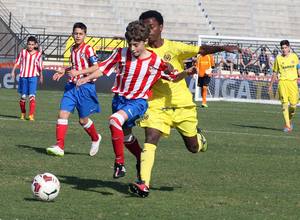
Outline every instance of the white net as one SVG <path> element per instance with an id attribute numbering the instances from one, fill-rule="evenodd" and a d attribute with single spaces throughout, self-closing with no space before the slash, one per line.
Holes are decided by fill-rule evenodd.
<path id="1" fill-rule="evenodd" d="M 280 51 L 279 46 L 280 39 L 247 38 L 212 36 L 199 36 L 199 44 L 222 45 L 230 44 L 238 45 L 242 50 L 242 54 L 219 53 L 214 56 L 216 65 L 215 66 L 209 87 L 208 94 L 208 100 L 219 100 L 245 102 L 272 104 L 279 104 L 277 89 L 277 83 L 274 83 L 273 90 L 270 94 L 268 88 L 271 79 L 272 71 L 272 66 L 275 58 Z M 198 78 L 196 77 L 190 81 L 190 90 L 195 93 L 195 101 L 201 101 L 201 89 L 196 86 Z M 300 40 L 289 40 L 293 51 L 298 54 L 300 50 Z M 300 86 L 300 79 L 298 83 Z"/>

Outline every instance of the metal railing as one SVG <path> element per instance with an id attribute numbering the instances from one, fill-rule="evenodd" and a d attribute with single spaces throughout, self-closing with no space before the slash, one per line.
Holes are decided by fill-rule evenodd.
<path id="1" fill-rule="evenodd" d="M 53 61 L 68 61 L 68 57 L 65 56 L 69 52 L 72 45 L 67 43 L 71 37 L 70 35 L 62 35 L 40 34 L 30 34 L 36 37 L 38 41 L 40 49 L 43 51 L 44 56 L 44 60 Z M 22 44 L 26 44 L 27 35 L 22 34 L 0 33 L 0 41 L 7 41 L 2 43 L 0 47 L 0 57 L 5 58 L 15 59 L 19 52 L 21 48 L 23 48 Z M 118 47 L 124 47 L 127 45 L 125 41 L 120 39 L 103 37 L 89 37 L 89 39 L 86 43 L 93 47 L 97 47 L 96 51 L 101 60 L 102 59 L 106 58 L 109 53 L 114 49 Z M 19 38 L 21 40 L 15 40 Z"/>
<path id="2" fill-rule="evenodd" d="M 12 14 L 5 6 L 2 2 L 1 0 L 0 2 L 0 17 L 5 24 L 10 28 L 13 33 L 18 33 L 22 36 L 23 35 L 29 35 L 30 33 L 27 28 L 24 27 L 22 23 L 17 20 Z"/>

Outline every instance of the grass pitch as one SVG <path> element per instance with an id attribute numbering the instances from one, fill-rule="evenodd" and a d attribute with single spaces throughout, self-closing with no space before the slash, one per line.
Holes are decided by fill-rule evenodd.
<path id="1" fill-rule="evenodd" d="M 35 122 L 19 120 L 18 96 L 15 90 L 0 89 L 0 220 L 23 219 L 220 219 L 299 219 L 300 209 L 299 169 L 300 165 L 300 119 L 297 113 L 294 123 L 295 130 L 289 134 L 282 133 L 283 123 L 280 106 L 253 104 L 218 102 L 211 102 L 208 109 L 198 108 L 199 125 L 204 131 L 209 147 L 207 153 L 191 154 L 186 150 L 179 134 L 174 130 L 169 138 L 163 138 L 158 146 L 155 165 L 153 169 L 151 191 L 148 198 L 142 199 L 131 195 L 128 191 L 128 184 L 135 179 L 135 159 L 125 149 L 127 176 L 119 180 L 112 179 L 114 156 L 108 126 L 108 120 L 112 95 L 99 94 L 102 109 L 102 113 L 91 116 L 103 138 L 99 154 L 92 158 L 88 156 L 90 142 L 89 138 L 78 123 L 77 113 L 70 118 L 64 158 L 58 158 L 46 155 L 45 148 L 55 143 L 55 124 L 62 91 L 39 91 L 37 97 L 37 113 Z M 32 177 L 41 172 L 50 172 L 56 175 L 61 183 L 61 192 L 54 202 L 41 202 L 33 198 L 30 188 Z M 144 131 L 135 127 L 134 132 L 142 145 L 144 139 Z"/>

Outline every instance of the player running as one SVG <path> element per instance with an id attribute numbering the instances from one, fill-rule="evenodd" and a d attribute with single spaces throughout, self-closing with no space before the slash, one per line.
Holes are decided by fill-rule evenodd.
<path id="1" fill-rule="evenodd" d="M 152 87 L 153 96 L 149 100 L 149 107 L 143 119 L 140 123 L 140 126 L 145 128 L 145 141 L 143 150 L 141 156 L 141 179 L 130 185 L 130 190 L 134 193 L 142 197 L 146 197 L 149 193 L 149 189 L 151 173 L 154 162 L 156 147 L 161 136 L 169 136 L 171 127 L 175 128 L 179 131 L 188 150 L 193 153 L 202 152 L 206 151 L 206 141 L 203 135 L 197 132 L 197 124 L 198 124 L 196 107 L 192 99 L 192 95 L 187 86 L 185 80 L 181 80 L 177 82 L 168 81 L 161 79 Z M 165 62 L 169 62 L 178 72 L 184 71 L 184 60 L 195 56 L 199 53 L 202 55 L 211 54 L 222 51 L 234 52 L 239 48 L 235 46 L 214 46 L 204 45 L 200 47 L 185 44 L 180 42 L 176 42 L 165 39 L 161 36 L 164 21 L 162 16 L 158 11 L 150 10 L 141 14 L 139 19 L 150 27 L 151 30 L 148 43 L 150 49 L 157 53 Z"/>
<path id="2" fill-rule="evenodd" d="M 11 76 L 14 80 L 15 76 L 15 70 L 20 64 L 20 73 L 18 85 L 18 91 L 21 97 L 19 102 L 21 113 L 20 119 L 25 121 L 26 115 L 26 103 L 27 95 L 29 98 L 29 114 L 28 118 L 30 121 L 34 121 L 36 102 L 35 100 L 36 94 L 38 77 L 40 77 L 40 83 L 43 83 L 43 78 L 42 69 L 43 65 L 42 60 L 42 52 L 38 50 L 38 44 L 37 40 L 34 36 L 30 36 L 27 40 L 27 47 L 20 52 L 17 58 L 14 66 L 11 73 Z"/>
<path id="3" fill-rule="evenodd" d="M 70 74 L 77 75 L 71 77 L 65 87 L 65 91 L 60 104 L 60 109 L 56 126 L 56 144 L 46 149 L 48 154 L 59 156 L 64 156 L 64 146 L 65 136 L 67 132 L 68 124 L 68 119 L 71 113 L 73 113 L 75 108 L 77 109 L 79 117 L 79 122 L 81 125 L 91 138 L 92 142 L 89 154 L 91 156 L 97 155 L 101 139 L 101 135 L 97 131 L 92 120 L 88 116 L 94 113 L 100 112 L 100 108 L 94 82 L 92 81 L 80 86 L 76 86 L 76 81 L 83 77 L 87 69 L 96 71 L 98 67 L 97 63 L 98 59 L 92 47 L 84 43 L 84 40 L 86 36 L 87 28 L 84 23 L 74 23 L 72 36 L 73 36 L 75 43 L 71 50 L 71 61 L 72 65 L 71 70 L 67 71 Z M 58 81 L 66 72 L 65 70 L 57 72 L 53 76 L 53 80 Z"/>
<path id="4" fill-rule="evenodd" d="M 135 121 L 143 116 L 148 107 L 147 100 L 149 96 L 149 92 L 153 85 L 161 78 L 168 80 L 180 80 L 188 74 L 196 73 L 196 69 L 192 68 L 185 72 L 175 75 L 172 71 L 172 67 L 168 65 L 152 51 L 145 48 L 145 45 L 148 41 L 150 30 L 148 26 L 138 21 L 133 21 L 127 26 L 125 36 L 129 46 L 128 48 L 119 48 L 106 60 L 99 64 L 101 69 L 78 81 L 77 85 L 80 85 L 103 74 L 109 76 L 111 73 L 116 72 L 115 82 L 112 91 L 115 95 L 112 101 L 112 114 L 109 119 L 109 123 L 115 156 L 114 170 L 113 177 L 116 178 L 122 177 L 126 174 L 124 155 L 124 145 L 136 157 L 137 163 L 137 174 L 139 177 L 139 170 L 141 149 L 136 138 L 132 133 L 132 127 L 135 126 Z"/>

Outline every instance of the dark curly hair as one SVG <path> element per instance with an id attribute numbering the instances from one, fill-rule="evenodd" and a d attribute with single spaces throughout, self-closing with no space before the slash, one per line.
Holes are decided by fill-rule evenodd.
<path id="1" fill-rule="evenodd" d="M 149 37 L 150 32 L 150 28 L 148 26 L 137 20 L 136 21 L 130 22 L 126 28 L 125 37 L 128 42 L 133 41 L 131 40 L 138 41 L 146 41 Z"/>
<path id="2" fill-rule="evenodd" d="M 164 20 L 163 17 L 160 12 L 159 12 L 155 10 L 149 10 L 144 12 L 140 15 L 139 20 L 145 20 L 149 18 L 155 18 L 160 25 L 163 25 L 164 24 Z"/>

